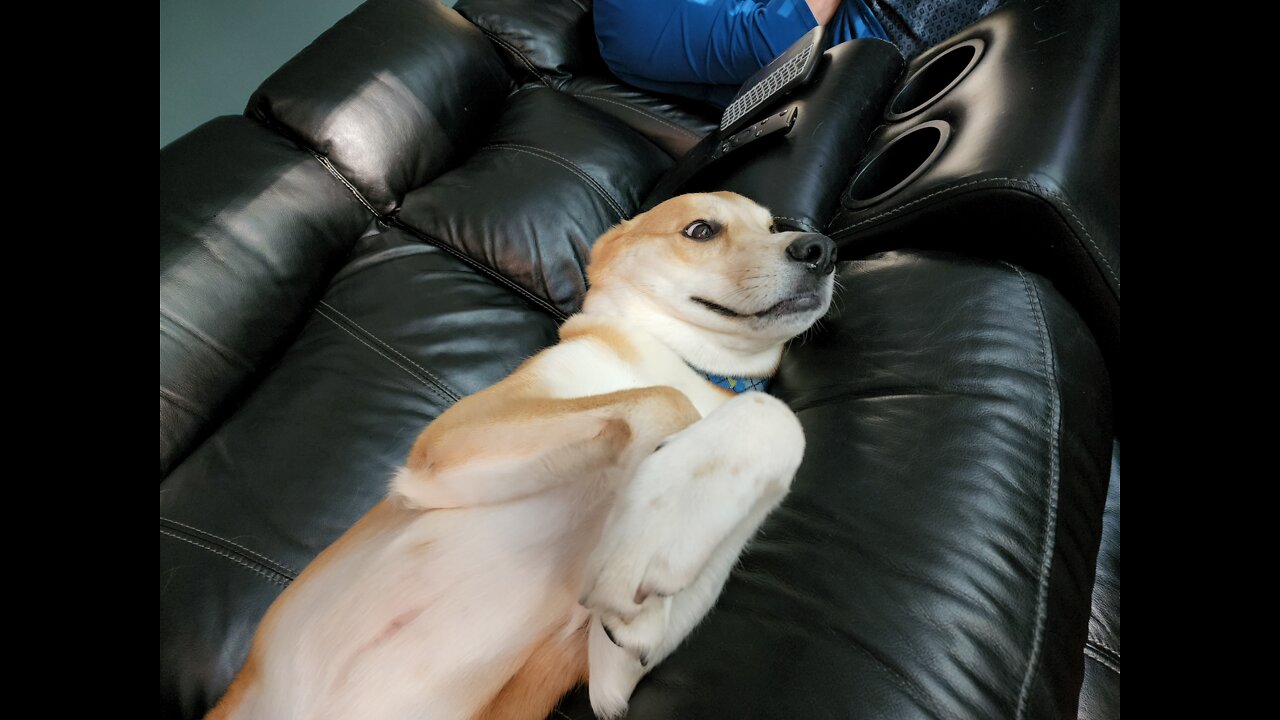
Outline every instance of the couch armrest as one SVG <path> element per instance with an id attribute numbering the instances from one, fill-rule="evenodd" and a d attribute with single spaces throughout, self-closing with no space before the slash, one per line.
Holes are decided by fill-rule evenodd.
<path id="1" fill-rule="evenodd" d="M 1074 2 L 1047 3 L 1015 0 L 912 61 L 887 109 L 886 122 L 870 137 L 862 167 L 844 194 L 841 208 L 825 230 L 840 245 L 842 259 L 898 248 L 936 248 L 1010 261 L 1049 278 L 1085 319 L 1105 354 L 1115 385 L 1117 415 L 1122 417 L 1120 275 L 1120 27 L 1118 3 Z M 927 160 L 910 147 L 931 144 L 929 126 L 948 128 Z M 969 48 L 979 49 L 972 61 L 964 61 Z"/>

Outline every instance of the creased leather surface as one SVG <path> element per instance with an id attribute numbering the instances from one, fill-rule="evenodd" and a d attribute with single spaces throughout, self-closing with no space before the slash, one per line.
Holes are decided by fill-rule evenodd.
<path id="1" fill-rule="evenodd" d="M 597 47 L 591 13 L 592 0 L 539 0 L 535 2 L 514 2 L 510 0 L 459 0 L 455 6 L 456 10 L 483 30 L 496 45 L 513 75 L 523 81 L 536 81 L 555 88 L 572 76 L 588 73 L 597 74 L 607 71 Z"/>
<path id="2" fill-rule="evenodd" d="M 612 115 L 653 142 L 675 159 L 681 157 L 709 133 L 719 127 L 720 113 L 683 99 L 657 95 L 636 89 L 604 76 L 579 76 L 566 81 L 559 89 L 564 92 L 605 113 Z"/>
<path id="3" fill-rule="evenodd" d="M 371 215 L 322 168 L 311 155 L 245 117 L 227 116 L 210 121 L 160 151 L 160 478 L 218 423 L 254 381 L 285 348 L 333 272 L 339 266 Z"/>
<path id="4" fill-rule="evenodd" d="M 1112 720 L 1120 717 L 1120 450 L 1118 440 L 1115 445 L 1104 520 L 1103 539 L 1099 550 L 1089 630 L 1089 638 L 1085 653 L 1085 679 L 1081 690 L 1079 716 L 1080 720 Z"/>
<path id="5" fill-rule="evenodd" d="M 591 245 L 607 228 L 633 215 L 650 186 L 671 164 L 668 155 L 614 118 L 556 90 L 530 85 L 511 97 L 486 144 L 458 168 L 408 196 L 398 219 L 408 228 L 467 257 L 518 287 L 535 304 L 561 316 L 577 311 L 585 290 L 585 267 Z"/>

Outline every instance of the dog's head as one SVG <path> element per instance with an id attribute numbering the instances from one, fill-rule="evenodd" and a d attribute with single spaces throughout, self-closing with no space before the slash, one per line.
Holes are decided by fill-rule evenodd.
<path id="1" fill-rule="evenodd" d="M 591 293 L 609 296 L 613 303 L 646 313 L 657 312 L 683 324 L 721 335 L 734 336 L 764 346 L 780 343 L 804 331 L 826 313 L 832 296 L 836 245 L 828 238 L 817 233 L 775 232 L 770 211 L 756 203 L 732 192 L 679 195 L 605 233 L 594 246 L 588 271 Z"/>

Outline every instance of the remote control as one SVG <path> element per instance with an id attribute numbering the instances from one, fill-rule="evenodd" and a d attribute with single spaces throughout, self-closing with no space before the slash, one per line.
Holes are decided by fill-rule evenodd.
<path id="1" fill-rule="evenodd" d="M 807 33 L 780 55 L 746 81 L 725 110 L 720 125 L 722 137 L 750 122 L 755 112 L 767 104 L 783 96 L 811 80 L 820 59 L 827 46 L 829 39 L 824 26 L 818 26 Z"/>

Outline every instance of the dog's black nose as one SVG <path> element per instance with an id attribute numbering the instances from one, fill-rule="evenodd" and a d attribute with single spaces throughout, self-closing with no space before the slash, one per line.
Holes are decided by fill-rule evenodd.
<path id="1" fill-rule="evenodd" d="M 832 240 L 824 235 L 813 233 L 806 233 L 797 238 L 788 246 L 786 251 L 789 258 L 797 262 L 803 263 L 810 272 L 821 275 L 830 274 L 834 269 L 836 250 L 836 245 Z"/>

